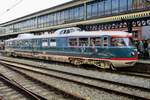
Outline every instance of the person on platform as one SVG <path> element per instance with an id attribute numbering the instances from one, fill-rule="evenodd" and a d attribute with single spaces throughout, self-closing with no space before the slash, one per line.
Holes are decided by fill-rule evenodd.
<path id="1" fill-rule="evenodd" d="M 144 52 L 143 53 L 144 59 L 148 59 L 149 58 L 148 45 L 148 41 L 146 39 L 143 44 Z"/>
<path id="2" fill-rule="evenodd" d="M 143 58 L 144 54 L 143 51 L 144 53 L 144 48 L 143 41 L 141 40 L 139 41 L 138 50 L 140 54 L 139 55 L 140 58 Z"/>

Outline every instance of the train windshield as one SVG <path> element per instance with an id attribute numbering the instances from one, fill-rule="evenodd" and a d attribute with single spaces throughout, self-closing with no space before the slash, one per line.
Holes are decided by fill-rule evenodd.
<path id="1" fill-rule="evenodd" d="M 131 42 L 130 38 L 120 38 L 114 37 L 112 38 L 111 39 L 111 46 L 120 46 L 118 47 L 127 46 L 132 46 L 132 42 Z"/>

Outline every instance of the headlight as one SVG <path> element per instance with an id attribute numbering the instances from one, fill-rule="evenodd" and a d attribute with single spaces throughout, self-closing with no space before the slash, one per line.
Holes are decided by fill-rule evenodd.
<path id="1" fill-rule="evenodd" d="M 131 52 L 131 55 L 134 56 L 135 56 L 135 52 Z"/>

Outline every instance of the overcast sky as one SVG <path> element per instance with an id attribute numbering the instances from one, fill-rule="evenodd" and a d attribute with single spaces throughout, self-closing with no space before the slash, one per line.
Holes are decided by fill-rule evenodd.
<path id="1" fill-rule="evenodd" d="M 58 5 L 66 2 L 70 1 L 72 0 L 0 0 L 0 23 L 3 23 L 17 18 L 20 17 L 33 13 L 37 11 L 44 10 L 42 9 L 50 8 L 50 7 Z"/>

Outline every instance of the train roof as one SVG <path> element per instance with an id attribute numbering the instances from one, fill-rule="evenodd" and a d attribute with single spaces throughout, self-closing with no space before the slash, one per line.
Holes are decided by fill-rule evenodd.
<path id="1" fill-rule="evenodd" d="M 78 32 L 73 32 L 69 34 L 60 35 L 60 37 L 86 37 L 84 36 L 90 37 L 103 36 L 107 35 L 105 36 L 119 37 L 130 37 L 131 35 L 131 34 L 127 32 L 117 31 L 82 31 Z"/>
<path id="2" fill-rule="evenodd" d="M 95 37 L 102 36 L 107 35 L 105 36 L 120 37 L 130 37 L 133 35 L 127 32 L 119 31 L 75 31 L 70 33 L 64 34 L 60 34 L 59 32 L 61 31 L 56 31 L 55 33 L 51 34 L 46 34 L 38 35 L 28 34 L 30 33 L 26 34 L 22 34 L 20 35 L 16 38 L 10 39 L 5 41 L 20 40 L 30 39 L 45 38 L 60 37 Z"/>

